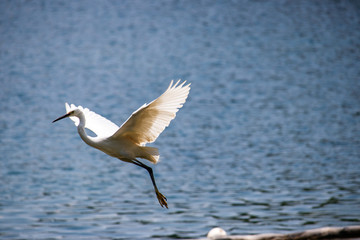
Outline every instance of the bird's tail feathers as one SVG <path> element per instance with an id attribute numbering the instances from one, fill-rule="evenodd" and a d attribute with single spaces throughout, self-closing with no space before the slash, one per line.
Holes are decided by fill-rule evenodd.
<path id="1" fill-rule="evenodd" d="M 141 147 L 143 154 L 142 156 L 138 156 L 140 157 L 148 160 L 154 164 L 157 164 L 159 160 L 160 157 L 158 149 L 154 147 L 148 147 L 142 146 L 144 147 Z"/>

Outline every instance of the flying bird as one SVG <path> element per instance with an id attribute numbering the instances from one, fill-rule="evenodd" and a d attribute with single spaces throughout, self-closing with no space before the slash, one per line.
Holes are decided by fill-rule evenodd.
<path id="1" fill-rule="evenodd" d="M 172 80 L 166 91 L 156 99 L 148 104 L 145 104 L 138 109 L 119 127 L 114 123 L 98 114 L 86 108 L 72 104 L 65 103 L 66 110 L 66 114 L 54 120 L 53 122 L 69 117 L 75 124 L 78 132 L 82 140 L 87 144 L 109 155 L 125 162 L 134 164 L 147 170 L 149 174 L 158 200 L 161 206 L 168 208 L 166 197 L 158 191 L 152 168 L 137 159 L 139 158 L 147 160 L 156 165 L 159 160 L 159 152 L 157 148 L 145 146 L 148 143 L 153 143 L 175 117 L 177 112 L 184 104 L 188 96 L 190 89 L 190 84 L 185 85 L 186 81 L 182 82 L 179 79 L 174 85 Z M 96 134 L 95 138 L 86 134 L 85 127 Z"/>

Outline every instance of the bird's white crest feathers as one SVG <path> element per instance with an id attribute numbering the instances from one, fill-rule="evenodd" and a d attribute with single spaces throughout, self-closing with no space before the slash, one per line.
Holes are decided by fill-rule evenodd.
<path id="1" fill-rule="evenodd" d="M 77 108 L 81 110 L 85 116 L 85 127 L 93 132 L 99 137 L 108 137 L 113 135 L 119 128 L 116 124 L 98 114 L 94 112 L 89 110 L 88 108 L 84 108 L 81 106 L 76 106 L 73 104 L 69 105 L 68 103 L 65 103 L 65 105 L 67 113 Z M 70 117 L 70 118 L 75 124 L 77 127 L 79 124 L 79 118 L 77 117 Z"/>

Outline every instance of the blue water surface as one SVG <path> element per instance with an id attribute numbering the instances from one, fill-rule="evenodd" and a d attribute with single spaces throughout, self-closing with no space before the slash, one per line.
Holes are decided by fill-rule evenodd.
<path id="1" fill-rule="evenodd" d="M 207 1 L 139 1 L 84 1 L 39 1 L 1 0 L 0 8 L 0 239 L 167 239 L 204 237 L 212 227 L 220 226 L 230 234 L 253 234 L 269 232 L 289 232 L 327 226 L 360 225 L 360 5 L 355 1 Z M 137 108 L 159 96 L 167 87 L 171 79 L 188 79 L 192 87 L 188 100 L 173 122 L 152 146 L 160 148 L 161 162 L 153 167 L 160 191 L 168 198 L 169 210 L 161 208 L 155 197 L 149 176 L 144 170 L 110 157 L 82 142 L 72 122 L 68 119 L 52 124 L 52 120 L 65 113 L 64 102 L 87 107 L 120 125 Z"/>

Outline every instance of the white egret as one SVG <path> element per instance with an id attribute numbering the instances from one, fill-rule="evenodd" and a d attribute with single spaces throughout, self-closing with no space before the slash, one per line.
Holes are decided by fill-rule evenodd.
<path id="1" fill-rule="evenodd" d="M 181 83 L 179 79 L 174 85 L 172 80 L 166 91 L 160 96 L 149 104 L 145 104 L 137 110 L 119 127 L 109 120 L 85 108 L 71 104 L 65 103 L 66 110 L 66 114 L 54 120 L 53 122 L 68 117 L 73 121 L 77 127 L 78 132 L 83 141 L 89 145 L 100 150 L 109 155 L 129 163 L 132 163 L 147 170 L 149 174 L 158 200 L 161 206 L 168 208 L 166 197 L 160 193 L 157 187 L 153 173 L 152 168 L 139 161 L 137 158 L 145 159 L 156 165 L 159 159 L 159 152 L 157 148 L 144 146 L 148 143 L 154 142 L 163 131 L 175 117 L 178 110 L 182 107 L 186 100 L 190 90 L 190 84 L 185 85 L 185 81 Z M 85 131 L 85 127 L 96 134 L 96 137 L 88 136 Z"/>

